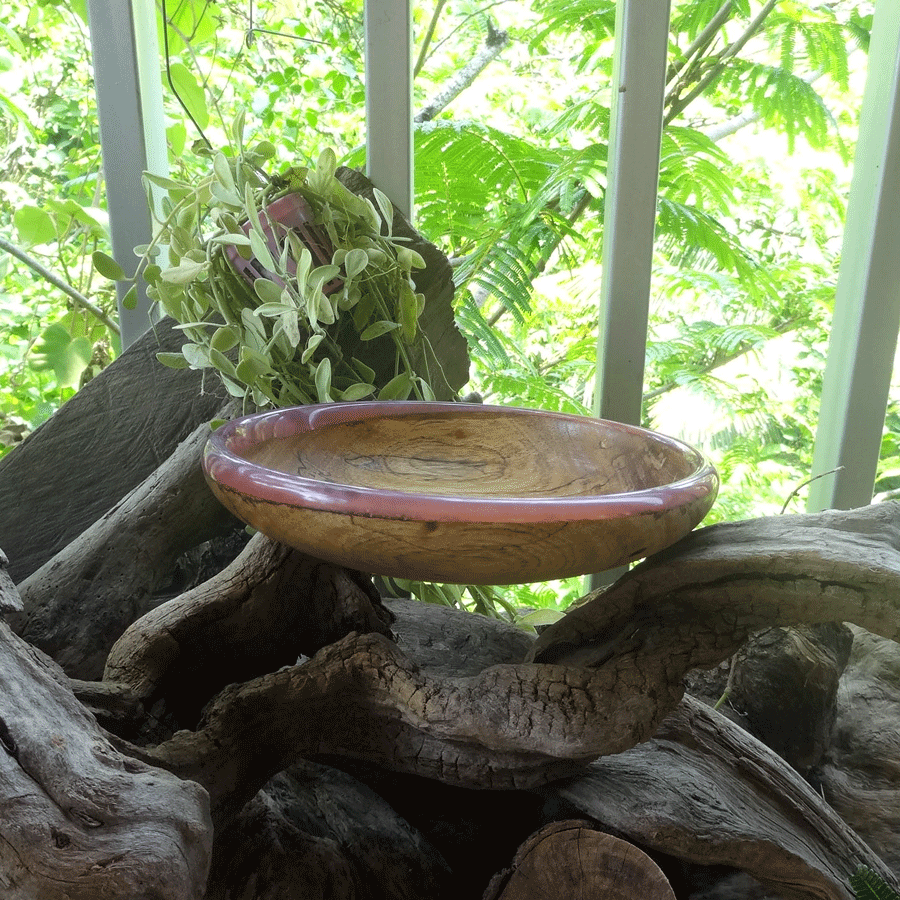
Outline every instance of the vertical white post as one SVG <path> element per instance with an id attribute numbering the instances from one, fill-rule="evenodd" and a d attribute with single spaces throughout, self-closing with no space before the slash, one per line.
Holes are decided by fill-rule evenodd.
<path id="1" fill-rule="evenodd" d="M 105 182 L 114 258 L 125 272 L 132 275 L 137 264 L 132 248 L 151 240 L 151 221 L 141 180 L 144 169 L 165 173 L 168 167 L 163 121 L 155 6 L 151 0 L 133 0 L 110 3 L 106 0 L 87 0 Z M 126 310 L 121 302 L 129 285 L 120 283 L 118 288 L 121 335 L 123 350 L 150 326 L 150 303 L 140 283 L 136 309 Z"/>
<path id="2" fill-rule="evenodd" d="M 608 173 L 603 229 L 603 251 L 597 356 L 597 376 L 594 410 L 601 417 L 634 424 L 640 424 L 656 212 L 670 11 L 670 0 L 617 0 Z M 610 582 L 610 573 L 599 573 L 588 580 L 592 589 Z"/>
<path id="3" fill-rule="evenodd" d="M 366 139 L 367 175 L 411 221 L 413 210 L 412 24 L 410 0 L 365 0 L 365 58 L 367 135 Z"/>
<path id="4" fill-rule="evenodd" d="M 875 9 L 866 83 L 843 244 L 828 358 L 825 372 L 814 456 L 813 475 L 843 467 L 839 472 L 818 479 L 811 485 L 807 508 L 812 512 L 828 508 L 846 509 L 868 504 L 872 498 L 900 320 L 900 107 L 900 0 L 878 0 Z"/>
<path id="5" fill-rule="evenodd" d="M 670 9 L 669 0 L 619 0 L 617 9 L 607 188 L 604 217 L 597 383 L 595 410 L 602 417 L 635 424 L 640 422 L 655 224 Z"/>

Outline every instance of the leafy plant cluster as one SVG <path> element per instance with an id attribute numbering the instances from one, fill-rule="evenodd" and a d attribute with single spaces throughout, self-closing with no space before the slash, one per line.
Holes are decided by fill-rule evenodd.
<path id="1" fill-rule="evenodd" d="M 262 168 L 276 154 L 273 144 L 264 141 L 244 148 L 244 115 L 238 115 L 231 131 L 237 153 L 230 157 L 220 150 L 210 154 L 213 172 L 189 184 L 145 173 L 149 200 L 151 184 L 167 190 L 160 227 L 150 245 L 140 248 L 139 272 L 149 284 L 148 293 L 189 337 L 179 353 L 158 353 L 165 366 L 216 371 L 230 394 L 243 400 L 244 410 L 376 397 L 380 399 L 435 399 L 431 383 L 441 370 L 417 324 L 426 300 L 412 281 L 412 269 L 425 267 L 421 256 L 393 232 L 394 207 L 383 193 L 375 189 L 376 204 L 347 190 L 335 176 L 337 161 L 332 149 L 323 150 L 314 169 L 293 167 L 270 178 Z M 387 335 L 395 356 L 380 382 L 375 369 L 349 351 Z M 308 214 L 307 237 L 296 227 L 282 223 L 272 212 L 278 199 L 289 198 Z M 98 253 L 95 263 L 114 280 L 127 279 L 113 259 Z M 247 278 L 234 265 L 238 257 L 249 262 Z M 155 261 L 163 253 L 167 258 L 164 268 Z M 137 294 L 133 284 L 124 302 Z M 382 358 L 388 347 L 379 344 Z"/>

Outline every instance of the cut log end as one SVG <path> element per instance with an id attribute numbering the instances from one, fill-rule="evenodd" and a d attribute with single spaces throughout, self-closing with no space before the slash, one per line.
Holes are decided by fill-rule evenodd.
<path id="1" fill-rule="evenodd" d="M 482 900 L 566 900 L 573 897 L 602 900 L 675 900 L 675 895 L 666 877 L 652 859 L 635 845 L 597 830 L 589 821 L 570 820 L 548 825 L 530 837 L 519 850 L 510 868 L 494 876 Z"/>

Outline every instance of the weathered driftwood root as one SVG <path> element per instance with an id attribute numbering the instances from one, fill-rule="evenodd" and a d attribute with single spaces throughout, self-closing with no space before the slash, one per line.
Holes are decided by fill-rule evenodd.
<path id="1" fill-rule="evenodd" d="M 623 840 L 597 830 L 590 822 L 573 820 L 553 823 L 533 835 L 520 849 L 510 868 L 500 873 L 493 879 L 484 896 L 484 900 L 565 900 L 575 897 L 640 898 L 644 900 L 676 900 L 675 894 L 662 871 L 642 850 Z"/>
<path id="2" fill-rule="evenodd" d="M 118 753 L 70 691 L 65 676 L 52 661 L 14 635 L 5 623 L 0 622 L 0 883 L 3 900 L 195 900 L 202 899 L 211 855 L 212 832 L 207 794 L 197 785 Z"/>
<path id="3" fill-rule="evenodd" d="M 894 641 L 900 637 L 900 503 L 892 502 L 848 511 L 765 518 L 711 526 L 697 531 L 636 567 L 607 590 L 599 592 L 540 635 L 532 654 L 534 661 L 595 666 L 614 656 L 630 655 L 648 683 L 672 680 L 690 668 L 713 665 L 736 650 L 752 630 L 772 626 L 849 620 Z"/>
<path id="4" fill-rule="evenodd" d="M 119 685 L 148 705 L 162 696 L 182 722 L 193 725 L 201 708 L 225 685 L 246 680 L 297 661 L 299 656 L 311 653 L 352 631 L 390 634 L 391 616 L 369 582 L 363 577 L 312 558 L 256 534 L 233 563 L 204 584 L 154 609 L 131 626 L 113 646 L 106 663 L 104 681 Z"/>
<path id="5" fill-rule="evenodd" d="M 686 678 L 687 693 L 721 709 L 723 714 L 777 753 L 803 776 L 819 765 L 830 742 L 836 714 L 838 687 L 853 644 L 853 634 L 850 628 L 840 623 L 821 624 L 766 628 L 753 634 L 735 655 L 712 670 L 693 670 Z"/>
<path id="6" fill-rule="evenodd" d="M 157 351 L 177 352 L 185 341 L 184 332 L 175 328 L 173 319 L 164 318 L 123 352 L 22 443 L 0 459 L 0 544 L 11 558 L 11 575 L 18 584 L 38 569 L 148 477 L 198 425 L 213 418 L 229 398 L 223 386 L 198 370 L 166 368 L 157 361 Z"/>
<path id="7" fill-rule="evenodd" d="M 897 877 L 799 775 L 769 749 L 723 717 L 689 697 L 663 724 L 652 739 L 625 753 L 596 760 L 585 775 L 545 790 L 569 802 L 575 809 L 643 846 L 706 865 L 730 865 L 744 870 L 788 900 L 850 900 L 849 877 L 861 863 L 872 867 L 890 884 L 900 885 Z"/>
<path id="8" fill-rule="evenodd" d="M 534 663 L 492 666 L 474 674 L 437 676 L 419 667 L 381 634 L 351 635 L 323 649 L 311 661 L 226 688 L 210 705 L 197 732 L 182 732 L 152 751 L 157 762 L 208 787 L 215 808 L 248 799 L 267 779 L 302 755 L 341 755 L 462 785 L 502 788 L 533 786 L 561 776 L 599 756 L 621 752 L 647 739 L 683 696 L 682 678 L 692 666 L 714 664 L 734 651 L 752 627 L 801 621 L 850 620 L 892 636 L 900 631 L 900 532 L 896 505 L 845 513 L 766 520 L 708 528 L 674 551 L 650 560 L 589 605 L 576 610 L 539 638 Z"/>
<path id="9" fill-rule="evenodd" d="M 234 521 L 215 499 L 205 483 L 200 465 L 202 451 L 209 434 L 209 424 L 202 424 L 181 444 L 170 458 L 107 513 L 18 586 L 26 612 L 9 620 L 19 635 L 54 658 L 72 678 L 99 679 L 111 645 L 128 626 L 154 605 L 154 591 L 164 584 L 178 555 L 225 528 Z"/>
<path id="10" fill-rule="evenodd" d="M 814 773 L 817 785 L 828 802 L 852 828 L 862 835 L 888 866 L 900 875 L 900 645 L 855 628 L 853 651 L 838 692 L 836 722 L 820 768 Z"/>

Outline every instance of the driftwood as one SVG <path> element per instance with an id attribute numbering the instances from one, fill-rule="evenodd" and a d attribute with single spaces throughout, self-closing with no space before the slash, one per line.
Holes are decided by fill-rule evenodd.
<path id="1" fill-rule="evenodd" d="M 392 618 L 367 580 L 270 541 L 258 533 L 230 566 L 204 584 L 163 605 L 138 620 L 113 646 L 106 663 L 104 678 L 148 705 L 162 698 L 183 725 L 194 725 L 202 707 L 220 690 L 230 683 L 241 682 L 296 662 L 299 656 L 312 653 L 352 631 L 376 632 L 389 636 Z"/>
<path id="2" fill-rule="evenodd" d="M 693 670 L 686 679 L 687 693 L 719 709 L 725 716 L 773 750 L 805 777 L 811 777 L 820 764 L 831 741 L 836 717 L 838 688 L 853 645 L 853 632 L 845 625 L 837 623 L 766 628 L 753 634 L 731 659 L 710 670 Z"/>
<path id="3" fill-rule="evenodd" d="M 896 883 L 895 875 L 798 774 L 761 743 L 701 703 L 687 697 L 650 740 L 625 753 L 595 761 L 584 776 L 548 789 L 548 794 L 565 799 L 579 812 L 642 845 L 689 861 L 739 867 L 787 900 L 805 900 L 812 897 L 833 900 L 851 900 L 849 877 L 861 863 L 875 868 L 886 880 Z"/>
<path id="4" fill-rule="evenodd" d="M 837 693 L 837 714 L 832 736 L 814 780 L 828 802 L 850 826 L 863 836 L 889 867 L 900 874 L 900 645 L 854 627 L 853 652 Z"/>
<path id="5" fill-rule="evenodd" d="M 207 795 L 200 787 L 118 753 L 70 691 L 64 675 L 56 664 L 14 635 L 5 623 L 0 624 L 0 889 L 4 900 L 197 900 L 203 897 L 212 844 Z"/>
<path id="6" fill-rule="evenodd" d="M 853 617 L 871 627 L 891 630 L 891 556 L 896 507 L 800 518 L 800 530 L 816 531 L 815 549 L 795 558 L 781 534 L 784 520 L 747 523 L 743 559 L 734 557 L 734 526 L 716 526 L 689 538 L 679 550 L 649 561 L 609 591 L 617 633 L 587 636 L 585 646 L 575 647 L 564 627 L 550 628 L 530 650 L 531 639 L 511 626 L 411 603 L 393 604 L 392 641 L 377 602 L 354 576 L 339 581 L 355 599 L 329 618 L 319 606 L 312 616 L 334 623 L 311 642 L 331 641 L 308 660 L 279 668 L 304 639 L 302 628 L 285 640 L 284 633 L 303 616 L 288 621 L 277 590 L 297 571 L 311 594 L 318 591 L 310 562 L 259 537 L 215 583 L 170 602 L 130 629 L 110 659 L 107 692 L 124 706 L 171 701 L 195 679 L 211 692 L 228 672 L 214 654 L 198 653 L 214 635 L 226 660 L 245 635 L 255 630 L 262 648 L 240 674 L 268 666 L 265 674 L 223 688 L 207 707 L 195 731 L 183 730 L 144 750 L 116 741 L 119 750 L 205 786 L 220 832 L 235 840 L 210 882 L 221 885 L 236 877 L 239 836 L 269 818 L 259 819 L 268 780 L 304 757 L 326 757 L 363 763 L 479 788 L 536 788 L 623 743 L 612 727 L 652 714 L 641 727 L 649 730 L 666 702 L 676 710 L 686 658 L 681 646 L 690 627 L 695 655 L 712 662 L 728 653 L 741 628 L 727 630 L 731 641 L 720 641 L 718 624 L 710 609 L 688 617 L 681 632 L 672 607 L 690 598 L 679 566 L 687 559 L 702 598 L 705 572 L 719 545 L 733 574 L 716 570 L 716 587 L 728 591 L 767 541 L 767 528 L 777 530 L 780 556 L 770 550 L 767 569 L 774 577 L 767 593 L 750 581 L 764 605 L 733 603 L 728 622 L 740 617 L 742 628 L 810 615 L 809 598 L 826 592 L 829 599 L 816 614 L 824 618 Z M 842 879 L 861 860 L 892 877 L 868 848 L 836 820 L 797 776 L 743 732 L 685 701 L 651 741 L 619 756 L 607 756 L 572 784 L 588 784 L 600 767 L 633 764 L 632 805 L 621 803 L 616 817 L 596 803 L 583 811 L 606 827 L 625 834 L 629 807 L 638 820 L 654 807 L 669 826 L 636 828 L 632 840 L 690 859 L 730 865 L 764 875 L 788 897 L 848 898 Z M 666 693 L 647 681 L 636 683 L 634 673 L 662 652 L 647 611 L 657 606 L 672 637 Z M 857 578 L 847 566 L 836 576 L 832 559 L 852 557 L 862 540 L 880 549 L 877 568 L 867 559 Z M 633 611 L 642 630 L 624 628 L 617 593 L 643 600 Z M 527 655 L 540 659 L 549 647 L 564 651 L 570 663 L 517 662 Z M 280 863 L 258 847 L 245 858 L 273 873 Z M 649 778 L 666 772 L 661 761 L 680 760 L 663 787 Z M 103 706 L 103 691 L 79 684 L 80 694 Z M 592 656 L 599 669 L 571 664 L 578 654 Z M 549 785 L 540 789 L 543 796 L 573 799 Z M 780 817 L 786 832 L 760 832 Z M 729 834 L 726 843 L 701 839 L 702 834 Z M 416 627 L 407 626 L 412 608 L 423 613 Z M 370 629 L 336 638 L 342 628 Z M 714 651 L 699 645 L 712 632 Z M 204 666 L 218 673 L 203 684 Z M 720 798 L 732 786 L 730 807 Z M 657 784 L 649 796 L 640 785 Z M 329 588 L 330 603 L 342 594 Z M 659 585 L 655 599 L 646 585 Z M 698 545 L 707 562 L 697 563 Z"/>
<path id="7" fill-rule="evenodd" d="M 17 633 L 50 655 L 74 678 L 100 679 L 110 646 L 127 627 L 156 604 L 155 591 L 166 584 L 177 557 L 189 548 L 230 526 L 233 519 L 212 496 L 205 484 L 200 466 L 201 454 L 209 433 L 209 424 L 202 424 L 180 445 L 172 456 L 106 514 L 18 586 L 26 611 L 11 621 Z"/>
<path id="8" fill-rule="evenodd" d="M 306 762 L 276 776 L 247 804 L 236 819 L 217 834 L 213 864 L 206 900 L 231 900 L 236 897 L 335 900 L 340 897 L 367 900 L 454 900 L 452 871 L 437 850 L 372 790 L 339 770 Z"/>

